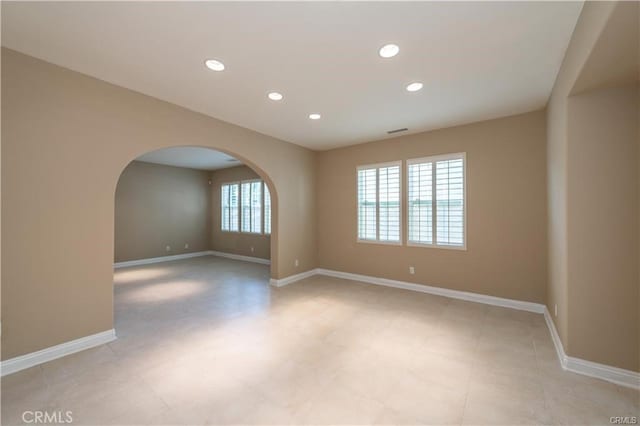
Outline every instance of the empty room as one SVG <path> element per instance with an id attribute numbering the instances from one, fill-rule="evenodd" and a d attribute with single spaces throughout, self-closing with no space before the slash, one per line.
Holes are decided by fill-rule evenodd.
<path id="1" fill-rule="evenodd" d="M 617 425 L 640 423 L 640 3 L 635 1 L 375 2 L 161 2 L 1 2 L 1 216 L 0 407 L 2 424 L 151 425 Z"/>

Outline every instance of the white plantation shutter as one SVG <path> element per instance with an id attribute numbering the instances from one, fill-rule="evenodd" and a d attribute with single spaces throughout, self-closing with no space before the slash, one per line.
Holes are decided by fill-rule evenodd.
<path id="1" fill-rule="evenodd" d="M 250 204 L 251 192 L 250 188 L 251 186 L 249 182 L 243 182 L 241 186 L 241 232 L 249 232 L 251 225 L 251 208 Z"/>
<path id="2" fill-rule="evenodd" d="M 222 185 L 221 188 L 221 229 L 224 231 L 229 231 L 229 219 L 230 215 L 229 210 L 229 185 Z"/>
<path id="3" fill-rule="evenodd" d="M 240 203 L 239 196 L 239 184 L 234 184 L 230 186 L 230 231 L 239 232 L 239 207 Z"/>
<path id="4" fill-rule="evenodd" d="M 377 169 L 371 168 L 358 170 L 358 238 L 362 240 L 377 240 L 377 215 L 376 211 L 377 199 Z"/>
<path id="5" fill-rule="evenodd" d="M 263 185 L 262 181 L 256 181 L 251 183 L 251 232 L 256 233 L 262 233 L 262 191 Z"/>
<path id="6" fill-rule="evenodd" d="M 464 162 L 462 158 L 449 159 L 436 161 L 436 183 L 435 181 L 437 206 L 436 215 L 436 241 L 438 245 L 458 246 L 460 247 L 464 246 L 464 205 L 465 201 L 464 196 Z"/>
<path id="7" fill-rule="evenodd" d="M 413 164 L 408 164 L 408 239 L 409 243 L 433 244 L 433 181 L 432 177 L 433 165 L 430 161 Z"/>
<path id="8" fill-rule="evenodd" d="M 400 242 L 400 166 L 391 166 L 389 167 L 382 167 L 378 169 L 379 197 L 379 241 Z"/>
<path id="9" fill-rule="evenodd" d="M 239 231 L 238 210 L 238 201 L 239 184 L 235 183 L 223 184 L 221 187 L 221 229 L 224 231 Z"/>
<path id="10" fill-rule="evenodd" d="M 358 202 L 358 239 L 365 241 L 374 241 L 400 243 L 401 234 L 400 219 L 401 214 L 400 187 L 400 163 L 395 163 L 387 165 L 365 166 L 358 168 L 357 180 Z"/>
<path id="11" fill-rule="evenodd" d="M 264 234 L 271 234 L 271 201 L 270 192 L 265 182 L 264 187 Z"/>
<path id="12" fill-rule="evenodd" d="M 408 160 L 408 192 L 407 196 L 408 216 L 408 244 L 430 245 L 457 248 L 465 248 L 465 153 Z"/>
<path id="13" fill-rule="evenodd" d="M 242 232 L 259 233 L 261 232 L 261 209 L 262 197 L 261 193 L 262 185 L 262 181 L 243 181 L 241 187 L 241 195 L 242 201 L 241 208 L 242 212 L 241 225 Z"/>

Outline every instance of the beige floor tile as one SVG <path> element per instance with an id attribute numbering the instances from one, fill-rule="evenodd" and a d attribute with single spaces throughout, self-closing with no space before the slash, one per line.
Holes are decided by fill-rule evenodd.
<path id="1" fill-rule="evenodd" d="M 392 391 L 385 402 L 386 406 L 398 412 L 423 424 L 461 424 L 466 395 L 466 388 L 456 389 L 434 382 L 425 380 L 413 374 L 407 373 L 395 380 Z"/>
<path id="2" fill-rule="evenodd" d="M 336 384 L 329 386 L 306 402 L 297 410 L 296 415 L 299 424 L 316 424 L 320 425 L 339 424 L 359 425 L 366 424 L 372 424 L 374 420 L 380 416 L 384 407 L 381 403 L 373 399 L 365 397 L 348 389 L 340 387 Z"/>
<path id="3" fill-rule="evenodd" d="M 116 341 L 2 378 L 2 424 L 21 424 L 24 410 L 72 411 L 75 425 L 99 425 L 376 424 L 401 425 L 438 424 L 510 425 L 515 424 L 608 424 L 610 416 L 640 416 L 640 392 L 562 370 L 542 315 L 334 278 L 316 276 L 282 288 L 271 288 L 267 266 L 218 258 L 208 257 L 117 270 L 114 277 Z"/>
<path id="4" fill-rule="evenodd" d="M 538 394 L 529 394 L 515 393 L 501 388 L 489 389 L 477 389 L 472 387 L 467 397 L 464 413 L 463 424 L 468 425 L 519 425 L 524 424 L 541 425 L 552 424 L 552 418 L 546 407 L 543 393 Z"/>
<path id="5" fill-rule="evenodd" d="M 345 367 L 337 373 L 332 383 L 336 386 L 347 389 L 364 397 L 383 403 L 388 399 L 390 394 L 394 391 L 395 384 L 402 374 L 407 374 L 408 370 L 401 364 L 396 364 L 390 365 L 378 358 L 374 357 L 367 357 L 365 352 L 358 354 L 359 361 L 345 363 Z"/>
<path id="6" fill-rule="evenodd" d="M 631 413 L 632 416 L 636 416 L 640 420 L 640 391 L 624 387 L 618 386 L 617 388 L 619 395 L 619 402 L 624 405 L 625 409 L 623 411 Z"/>
<path id="7" fill-rule="evenodd" d="M 566 394 L 562 396 L 546 394 L 546 402 L 555 424 L 558 425 L 601 425 L 612 424 L 609 420 L 611 416 L 616 416 L 619 414 L 609 407 L 586 400 L 575 396 L 571 394 Z"/>
<path id="8" fill-rule="evenodd" d="M 408 365 L 408 369 L 418 377 L 422 379 L 436 384 L 452 390 L 462 390 L 466 392 L 473 368 L 473 363 L 468 361 L 461 360 L 454 357 L 450 357 L 436 353 L 424 351 L 416 351 L 413 355 L 415 360 Z"/>
<path id="9" fill-rule="evenodd" d="M 136 381 L 117 388 L 107 394 L 97 391 L 83 397 L 59 402 L 58 406 L 65 410 L 70 410 L 73 414 L 74 424 L 89 425 L 118 424 L 125 419 L 133 424 L 142 424 L 147 416 L 167 410 L 167 405 L 153 391 L 149 386 L 142 382 Z"/>
<path id="10" fill-rule="evenodd" d="M 406 426 L 423 424 L 415 419 L 411 418 L 405 414 L 394 410 L 387 407 L 385 407 L 379 416 L 374 420 L 373 425 Z"/>

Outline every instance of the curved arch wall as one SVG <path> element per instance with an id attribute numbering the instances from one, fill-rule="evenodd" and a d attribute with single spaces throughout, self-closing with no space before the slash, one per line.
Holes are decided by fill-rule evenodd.
<path id="1" fill-rule="evenodd" d="M 278 212 L 273 224 L 276 250 L 272 254 L 272 277 L 281 278 L 316 268 L 314 173 L 315 165 L 313 151 L 243 128 L 2 48 L 2 228 L 4 232 L 2 240 L 2 360 L 113 328 L 114 193 L 119 176 L 129 162 L 145 152 L 172 146 L 203 146 L 229 153 L 254 169 L 270 184 Z M 294 266 L 295 259 L 299 259 L 299 267 Z"/>

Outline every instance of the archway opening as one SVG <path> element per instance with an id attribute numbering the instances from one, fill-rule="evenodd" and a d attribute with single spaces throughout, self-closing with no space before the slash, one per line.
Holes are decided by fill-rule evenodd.
<path id="1" fill-rule="evenodd" d="M 268 306 L 270 278 L 273 274 L 277 240 L 277 195 L 272 182 L 263 171 L 232 154 L 205 147 L 180 146 L 156 150 L 137 157 L 127 165 L 120 175 L 115 193 L 114 248 L 114 315 L 116 330 L 120 336 L 135 334 L 138 327 L 145 327 L 139 315 L 156 325 L 176 320 L 176 316 L 166 314 L 171 310 L 178 316 L 191 310 L 208 310 L 216 314 L 236 313 Z M 217 306 L 215 294 L 234 294 L 232 306 Z"/>

